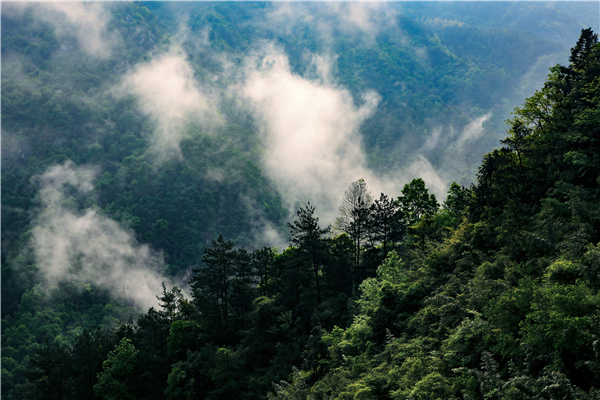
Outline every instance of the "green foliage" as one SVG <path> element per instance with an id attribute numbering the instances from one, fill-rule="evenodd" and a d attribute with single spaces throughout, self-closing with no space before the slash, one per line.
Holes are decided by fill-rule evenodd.
<path id="1" fill-rule="evenodd" d="M 297 247 L 309 265 L 313 272 L 318 304 L 322 302 L 322 296 L 320 282 L 321 271 L 324 258 L 324 253 L 325 243 L 322 237 L 330 231 L 330 227 L 322 228 L 318 225 L 319 218 L 314 216 L 315 208 L 308 203 L 306 207 L 298 209 L 297 214 L 298 219 L 292 223 L 288 223 L 291 235 L 290 242 Z"/>
<path id="2" fill-rule="evenodd" d="M 135 361 L 138 351 L 129 339 L 123 338 L 115 348 L 114 350 L 109 353 L 107 359 L 103 362 L 102 371 L 98 376 L 98 383 L 94 385 L 94 390 L 96 394 L 106 400 L 134 399 L 129 387 L 129 382 L 132 378 L 132 373 Z"/>
<path id="3" fill-rule="evenodd" d="M 361 126 L 371 164 L 381 169 L 410 162 L 420 154 L 403 154 L 398 141 L 423 145 L 436 138 L 431 124 L 442 119 L 458 129 L 493 107 L 504 110 L 516 95 L 521 76 L 542 56 L 559 50 L 557 45 L 522 32 L 493 30 L 460 21 L 427 19 L 424 15 L 449 5 L 411 5 L 374 36 L 332 24 L 328 46 L 317 36 L 327 16 L 315 3 L 298 8 L 298 22 L 287 27 L 264 23 L 276 8 L 270 3 L 211 3 L 176 5 L 122 3 L 109 7 L 109 28 L 115 36 L 115 54 L 97 61 L 77 44 L 66 54 L 62 45 L 77 42 L 73 36 L 62 40 L 50 25 L 37 22 L 32 12 L 2 14 L 2 122 L 3 126 L 2 255 L 2 393 L 8 399 L 30 398 L 91 399 L 243 399 L 268 398 L 418 399 L 483 398 L 598 398 L 600 383 L 600 280 L 599 135 L 600 44 L 591 29 L 583 30 L 566 67 L 553 67 L 545 86 L 516 109 L 501 147 L 485 155 L 476 183 L 469 189 L 453 183 L 441 208 L 420 177 L 406 184 L 396 201 L 383 194 L 373 202 L 363 179 L 352 184 L 358 193 L 345 209 L 344 234 L 331 238 L 329 227 L 322 228 L 313 206 L 300 207 L 290 228 L 290 247 L 280 253 L 271 246 L 249 252 L 244 246 L 258 247 L 254 238 L 271 224 L 281 231 L 286 213 L 276 189 L 257 166 L 261 150 L 256 124 L 236 99 L 226 98 L 215 106 L 228 123 L 209 133 L 190 123 L 182 132 L 181 159 L 153 159 L 147 134 L 157 128 L 134 96 L 118 97 L 106 89 L 119 84 L 120 75 L 164 50 L 174 39 L 164 31 L 176 29 L 168 14 L 188 9 L 190 33 L 208 33 L 208 45 L 189 40 L 181 44 L 202 83 L 218 92 L 231 82 L 212 82 L 222 66 L 210 53 L 217 48 L 236 64 L 258 40 L 272 39 L 289 54 L 292 71 L 308 78 L 321 79 L 306 61 L 306 52 L 334 51 L 331 84 L 346 87 L 359 105 L 361 93 L 374 89 L 381 97 L 380 106 Z M 194 268 L 189 300 L 183 290 L 163 286 L 159 309 L 142 313 L 90 282 L 61 282 L 48 288 L 28 247 L 32 235 L 31 216 L 41 195 L 31 178 L 64 161 L 98 166 L 93 191 L 85 196 L 69 192 L 64 206 L 73 212 L 91 209 L 128 227 L 136 238 L 164 253 L 170 277 Z M 428 155 L 435 166 L 448 157 L 465 154 L 469 165 L 455 174 L 468 177 L 481 141 L 473 139 L 461 150 L 437 150 Z M 419 21 L 407 17 L 416 10 L 426 10 Z M 480 140 L 492 142 L 489 132 Z"/>
<path id="4" fill-rule="evenodd" d="M 410 183 L 406 184 L 402 190 L 402 195 L 398 197 L 397 201 L 399 205 L 400 210 L 407 225 L 415 225 L 422 217 L 434 215 L 439 207 L 435 195 L 429 194 L 424 181 L 422 178 L 415 178 Z"/>
<path id="5" fill-rule="evenodd" d="M 418 180 L 407 186 L 397 203 L 412 224 L 406 241 L 417 247 L 400 248 L 403 261 L 392 251 L 378 270 L 377 277 L 363 281 L 356 315 L 352 326 L 321 335 L 330 357 L 322 361 L 328 368 L 309 389 L 297 375 L 283 393 L 288 396 L 300 393 L 304 397 L 363 398 L 595 398 L 600 381 L 596 369 L 598 362 L 598 300 L 596 243 L 598 239 L 597 206 L 594 201 L 598 192 L 595 140 L 589 134 L 592 125 L 581 128 L 573 122 L 594 115 L 598 104 L 581 98 L 596 99 L 590 90 L 598 79 L 600 61 L 597 37 L 586 29 L 572 52 L 570 66 L 554 68 L 544 88 L 518 109 L 502 148 L 485 156 L 476 186 L 468 190 L 453 183 L 442 211 Z"/>

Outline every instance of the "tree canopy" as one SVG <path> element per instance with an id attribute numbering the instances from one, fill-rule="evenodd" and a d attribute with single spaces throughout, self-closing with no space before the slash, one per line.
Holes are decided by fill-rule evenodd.
<path id="1" fill-rule="evenodd" d="M 443 399 L 539 398 L 596 399 L 600 394 L 600 209 L 597 200 L 600 194 L 600 43 L 591 28 L 582 30 L 566 66 L 553 66 L 544 85 L 513 112 L 505 138 L 478 163 L 480 145 L 496 146 L 495 133 L 538 60 L 560 51 L 561 43 L 523 31 L 495 28 L 498 18 L 473 5 L 464 22 L 452 19 L 459 5 L 406 5 L 402 14 L 383 15 L 401 5 L 391 3 L 372 15 L 382 26 L 373 37 L 366 28 L 350 29 L 320 4 L 296 5 L 294 24 L 265 23 L 287 11 L 271 3 L 216 3 L 191 4 L 119 3 L 102 8 L 113 53 L 99 57 L 91 53 L 67 18 L 64 30 L 54 22 L 62 13 L 42 15 L 30 6 L 2 5 L 2 395 L 7 399 L 205 399 L 312 398 Z M 354 182 L 341 197 L 337 230 L 320 223 L 318 208 L 308 202 L 289 217 L 279 189 L 260 166 L 266 143 L 249 104 L 231 94 L 234 76 L 227 74 L 263 40 L 273 40 L 288 57 L 291 72 L 314 83 L 329 80 L 306 56 L 332 50 L 330 89 L 345 87 L 358 109 L 365 102 L 359 95 L 373 89 L 380 95 L 379 106 L 359 125 L 370 167 L 379 172 L 411 162 L 437 140 L 443 143 L 427 154 L 435 168 L 464 157 L 442 205 L 419 176 L 406 183 L 400 193 L 372 195 L 363 179 Z M 207 106 L 221 123 L 209 129 L 202 119 L 169 124 L 166 133 L 181 135 L 174 154 L 158 153 L 152 134 L 161 129 L 161 120 L 151 116 L 142 95 L 120 95 L 116 89 L 133 70 L 166 55 L 175 42 L 190 65 L 194 83 L 216 99 Z M 139 305 L 137 282 L 156 279 L 151 308 Z M 542 5 L 489 5 L 504 12 L 551 13 Z M 116 264 L 129 273 L 100 281 L 93 276 Z M 177 35 L 177 13 L 188 15 L 186 40 Z M 490 118 L 479 135 L 468 136 L 467 125 Z M 104 259 L 88 268 L 104 241 L 110 241 Z M 335 15 L 352 17 L 353 5 L 342 4 Z M 321 40 L 325 20 L 331 22 L 329 43 Z M 284 249 L 266 241 L 288 235 Z M 438 132 L 434 122 L 443 120 L 451 125 Z M 402 154 L 405 143 L 413 144 L 414 154 Z M 66 218 L 77 228 L 63 232 Z M 445 147 L 445 137 L 462 138 Z M 107 230 L 95 236 L 91 225 Z M 551 24 L 539 16 L 541 29 Z"/>

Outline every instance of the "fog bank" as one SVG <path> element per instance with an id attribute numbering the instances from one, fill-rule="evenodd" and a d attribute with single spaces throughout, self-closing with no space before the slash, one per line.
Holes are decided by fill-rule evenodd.
<path id="1" fill-rule="evenodd" d="M 124 298 L 145 309 L 159 304 L 155 296 L 161 292 L 161 283 L 167 280 L 159 274 L 163 263 L 162 257 L 151 250 L 148 246 L 137 243 L 132 233 L 113 220 L 102 215 L 92 206 L 79 211 L 74 196 L 89 195 L 94 191 L 92 181 L 98 171 L 88 167 L 76 167 L 70 161 L 62 165 L 56 165 L 50 168 L 43 174 L 32 178 L 40 188 L 37 197 L 40 205 L 38 213 L 33 223 L 32 235 L 29 245 L 35 255 L 36 263 L 42 275 L 51 286 L 63 281 L 98 285 L 109 290 L 114 297 Z"/>
<path id="2" fill-rule="evenodd" d="M 135 95 L 139 100 L 142 111 L 153 119 L 156 123 L 156 128 L 151 135 L 151 152 L 161 156 L 181 156 L 179 145 L 185 136 L 186 124 L 193 123 L 199 125 L 202 129 L 210 130 L 223 124 L 223 120 L 218 111 L 200 87 L 194 76 L 193 70 L 187 61 L 184 55 L 174 50 L 168 53 L 156 57 L 149 63 L 140 65 L 129 75 L 124 78 L 121 87 L 117 88 L 117 93 L 123 95 Z"/>

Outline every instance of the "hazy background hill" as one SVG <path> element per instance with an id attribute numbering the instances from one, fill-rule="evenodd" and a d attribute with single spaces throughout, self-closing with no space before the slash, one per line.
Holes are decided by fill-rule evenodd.
<path id="1" fill-rule="evenodd" d="M 267 245 L 288 246 L 286 224 L 297 207 L 311 200 L 326 223 L 335 219 L 343 191 L 353 182 L 363 177 L 374 191 L 397 196 L 405 183 L 418 176 L 441 198 L 453 180 L 467 186 L 473 180 L 482 155 L 497 146 L 513 108 L 540 87 L 551 65 L 567 62 L 569 50 L 583 27 L 598 30 L 597 3 L 364 3 L 147 2 L 141 3 L 2 3 L 2 278 L 3 356 L 3 393 L 23 381 L 22 371 L 40 342 L 58 337 L 68 344 L 84 327 L 109 326 L 155 303 L 162 281 L 186 282 L 207 247 L 219 234 L 251 248 Z"/>
<path id="2" fill-rule="evenodd" d="M 248 130 L 259 133 L 259 145 L 269 152 L 286 153 L 278 141 L 303 136 L 302 149 L 318 148 L 320 142 L 303 131 L 317 129 L 333 141 L 327 144 L 336 150 L 325 154 L 314 151 L 313 159 L 327 159 L 330 163 L 321 163 L 322 174 L 304 167 L 304 163 L 291 156 L 279 161 L 263 153 L 256 162 L 275 180 L 288 206 L 311 198 L 329 214 L 336 213 L 339 197 L 323 194 L 341 192 L 349 183 L 363 176 L 377 191 L 398 192 L 398 181 L 406 182 L 416 176 L 423 176 L 438 196 L 443 196 L 449 183 L 456 181 L 467 186 L 472 181 L 482 154 L 496 146 L 506 127 L 511 110 L 542 85 L 550 67 L 567 59 L 569 48 L 582 28 L 598 23 L 594 18 L 599 13 L 592 3 L 511 3 L 502 1 L 489 4 L 419 2 L 354 5 L 354 3 L 148 3 L 147 7 L 166 21 L 167 30 L 180 37 L 193 65 L 201 65 L 206 80 L 206 71 L 212 71 L 211 79 L 222 87 L 226 97 L 239 95 L 231 94 L 231 84 L 241 79 L 248 84 L 248 66 L 251 59 L 255 67 L 260 60 L 276 55 L 283 57 L 290 79 L 299 77 L 306 88 L 317 90 L 321 87 L 343 96 L 340 102 L 351 102 L 355 107 L 368 106 L 355 114 L 358 119 L 351 127 L 340 127 L 335 134 L 338 115 L 348 115 L 342 103 L 322 105 L 318 99 L 331 99 L 326 93 L 305 92 L 317 100 L 294 105 L 294 115 L 301 115 L 305 126 L 266 126 L 279 116 L 293 112 L 283 107 L 265 116 L 257 95 L 251 95 L 248 112 L 256 125 Z M 280 93 L 264 93 L 260 101 L 290 102 Z M 332 153 L 356 154 L 350 167 Z M 317 174 L 320 179 L 304 184 L 305 174 Z M 313 126 L 315 115 L 331 127 Z M 293 171 L 280 172 L 292 161 L 297 164 Z M 269 80 L 276 74 L 268 75 L 264 65 L 258 70 Z M 331 174 L 326 164 L 337 164 L 336 174 Z M 302 150 L 302 161 L 307 159 Z"/>

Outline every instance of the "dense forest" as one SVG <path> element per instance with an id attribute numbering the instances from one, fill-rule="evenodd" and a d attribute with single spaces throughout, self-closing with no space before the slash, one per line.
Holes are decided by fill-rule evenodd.
<path id="1" fill-rule="evenodd" d="M 380 7 L 346 4 L 152 3 L 2 5 L 2 395 L 7 399 L 526 399 L 600 399 L 600 147 L 600 45 L 597 34 L 579 22 L 590 16 L 574 5 L 499 3 L 464 8 L 464 3 L 394 3 Z M 309 98 L 304 103 L 271 90 L 278 86 Z M 290 152 L 282 143 L 300 136 Z M 566 53 L 565 63 L 543 70 Z M 288 171 L 277 153 L 298 171 Z M 310 156 L 317 167 L 300 165 Z M 317 139 L 308 131 L 319 128 Z"/>

